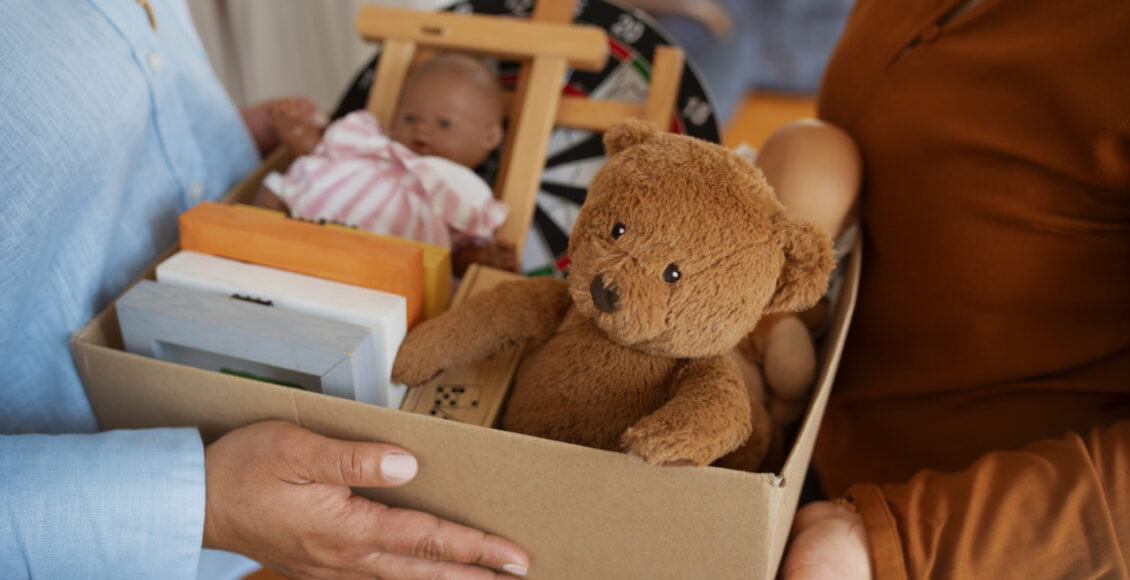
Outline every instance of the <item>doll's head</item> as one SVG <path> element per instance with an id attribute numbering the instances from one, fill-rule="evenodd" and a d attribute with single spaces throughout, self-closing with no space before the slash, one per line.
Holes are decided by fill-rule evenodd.
<path id="1" fill-rule="evenodd" d="M 396 115 L 391 126 L 391 138 L 419 154 L 439 156 L 471 168 L 479 166 L 502 139 L 503 95 L 495 74 L 480 61 L 464 55 L 446 54 L 428 60 L 415 68 L 406 81 Z"/>

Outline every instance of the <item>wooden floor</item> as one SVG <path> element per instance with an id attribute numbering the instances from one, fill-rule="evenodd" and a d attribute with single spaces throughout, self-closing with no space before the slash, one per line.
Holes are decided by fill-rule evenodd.
<path id="1" fill-rule="evenodd" d="M 723 131 L 723 144 L 732 150 L 743 142 L 757 149 L 776 128 L 790 121 L 802 118 L 810 118 L 815 116 L 815 104 L 812 97 L 764 93 L 754 93 L 749 95 L 736 112 L 728 125 Z"/>

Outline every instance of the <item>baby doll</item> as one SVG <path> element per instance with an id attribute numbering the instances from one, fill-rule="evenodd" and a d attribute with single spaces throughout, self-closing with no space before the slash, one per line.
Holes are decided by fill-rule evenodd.
<path id="1" fill-rule="evenodd" d="M 418 66 L 406 80 L 397 112 L 387 132 L 365 111 L 354 112 L 331 124 L 322 136 L 316 124 L 310 123 L 311 113 L 291 104 L 282 104 L 271 113 L 282 140 L 298 157 L 285 175 L 269 174 L 255 201 L 256 205 L 277 209 L 305 219 L 333 221 L 380 233 L 451 247 L 454 273 L 458 276 L 474 261 L 506 270 L 518 269 L 514 245 L 490 239 L 495 229 L 506 219 L 507 207 L 493 198 L 490 186 L 471 170 L 483 163 L 502 138 L 503 95 L 494 73 L 479 61 L 463 55 L 440 55 Z"/>

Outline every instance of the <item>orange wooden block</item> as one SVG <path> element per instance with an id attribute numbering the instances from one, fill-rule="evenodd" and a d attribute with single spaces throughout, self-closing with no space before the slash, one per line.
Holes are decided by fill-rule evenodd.
<path id="1" fill-rule="evenodd" d="M 216 203 L 201 203 L 181 215 L 179 220 L 181 248 L 397 294 L 405 297 L 407 304 L 407 323 L 410 328 L 422 318 L 424 282 L 423 251 L 420 247 L 391 240 L 368 236 L 359 236 L 349 232 L 251 209 Z"/>
<path id="2" fill-rule="evenodd" d="M 451 253 L 449 248 L 403 238 L 374 233 L 339 223 L 317 221 L 318 225 L 358 235 L 376 237 L 421 248 L 423 252 L 424 280 L 423 305 L 423 320 L 432 318 L 447 310 L 452 297 L 452 272 Z M 251 205 L 237 204 L 236 207 L 264 213 L 279 218 L 288 218 L 287 213 Z"/>

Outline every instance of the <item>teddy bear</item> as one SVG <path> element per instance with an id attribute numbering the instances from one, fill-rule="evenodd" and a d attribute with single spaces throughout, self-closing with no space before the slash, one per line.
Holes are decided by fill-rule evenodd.
<path id="1" fill-rule="evenodd" d="M 628 452 L 656 465 L 708 465 L 740 447 L 763 454 L 769 443 L 769 417 L 764 406 L 750 404 L 750 396 L 729 353 L 766 313 L 796 311 L 814 303 L 823 295 L 833 263 L 830 236 L 787 213 L 754 165 L 722 146 L 686 136 L 664 133 L 651 123 L 629 119 L 607 130 L 603 139 L 609 161 L 595 174 L 570 236 L 570 267 L 566 278 L 531 278 L 502 283 L 417 326 L 404 340 L 393 367 L 393 380 L 412 386 L 422 384 L 444 370 L 486 358 L 521 340 L 529 341 L 500 421 L 502 429 L 608 450 Z"/>

